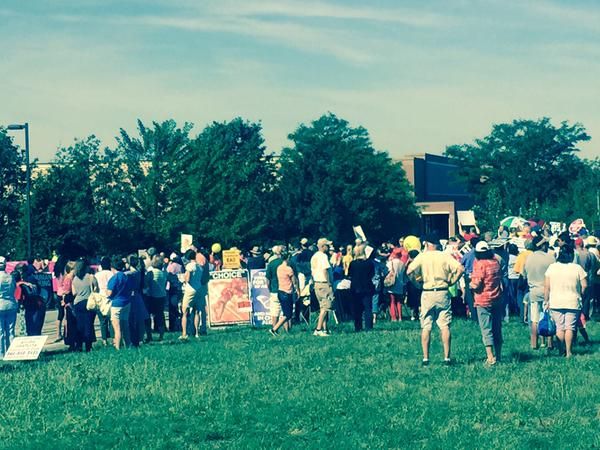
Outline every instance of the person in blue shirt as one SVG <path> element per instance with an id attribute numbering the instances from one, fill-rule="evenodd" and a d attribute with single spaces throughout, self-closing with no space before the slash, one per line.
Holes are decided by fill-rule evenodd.
<path id="1" fill-rule="evenodd" d="M 128 282 L 128 278 L 125 274 L 126 265 L 122 258 L 113 258 L 111 262 L 111 269 L 114 275 L 108 280 L 107 291 L 108 296 L 111 300 L 111 321 L 114 331 L 114 345 L 117 350 L 120 350 L 122 340 L 127 348 L 131 345 L 129 322 L 129 318 L 131 306 L 132 290 L 131 283 Z"/>

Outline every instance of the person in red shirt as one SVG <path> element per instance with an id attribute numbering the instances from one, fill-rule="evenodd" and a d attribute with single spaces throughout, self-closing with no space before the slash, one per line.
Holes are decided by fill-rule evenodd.
<path id="1" fill-rule="evenodd" d="M 471 276 L 470 286 L 474 294 L 474 304 L 476 308 L 483 341 L 487 356 L 486 365 L 493 365 L 501 359 L 503 306 L 502 297 L 502 275 L 500 264 L 485 241 L 481 241 L 475 247 L 475 259 Z"/>

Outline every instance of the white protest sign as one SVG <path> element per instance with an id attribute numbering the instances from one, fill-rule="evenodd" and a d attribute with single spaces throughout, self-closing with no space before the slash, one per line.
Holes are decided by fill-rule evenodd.
<path id="1" fill-rule="evenodd" d="M 193 235 L 189 234 L 181 234 L 181 245 L 180 249 L 182 254 L 192 247 L 193 239 Z"/>
<path id="2" fill-rule="evenodd" d="M 467 211 L 457 211 L 457 215 L 459 223 L 463 226 L 469 226 L 476 225 L 476 221 L 475 218 L 474 213 L 471 209 Z"/>
<path id="3" fill-rule="evenodd" d="M 360 226 L 353 226 L 353 230 L 356 238 L 362 240 L 360 241 L 366 242 L 367 240 L 366 236 L 362 228 L 362 226 L 358 225 Z"/>
<path id="4" fill-rule="evenodd" d="M 13 340 L 3 359 L 5 361 L 34 360 L 38 359 L 44 345 L 48 337 L 49 336 L 31 336 L 27 337 L 18 337 Z"/>

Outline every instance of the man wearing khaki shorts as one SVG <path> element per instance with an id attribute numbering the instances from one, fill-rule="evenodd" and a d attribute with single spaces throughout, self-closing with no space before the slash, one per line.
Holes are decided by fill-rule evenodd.
<path id="1" fill-rule="evenodd" d="M 332 243 L 325 238 L 320 238 L 317 243 L 318 251 L 312 257 L 310 262 L 311 268 L 311 272 L 314 284 L 315 295 L 319 303 L 320 311 L 316 329 L 313 334 L 316 336 L 325 337 L 329 335 L 327 329 L 327 324 L 329 313 L 332 309 L 334 295 L 333 294 L 332 284 L 331 267 L 328 256 L 329 245 Z"/>
<path id="2" fill-rule="evenodd" d="M 439 251 L 439 241 L 436 237 L 431 236 L 424 238 L 425 248 L 424 252 L 418 255 L 410 265 L 407 271 L 407 275 L 416 281 L 422 283 L 422 288 L 420 319 L 422 331 L 421 340 L 423 355 L 422 365 L 427 366 L 429 362 L 430 337 L 434 320 L 440 330 L 444 351 L 444 365 L 450 365 L 450 358 L 451 340 L 450 325 L 452 320 L 451 301 L 448 292 L 448 288 L 456 283 L 464 272 L 463 266 L 459 263 L 448 253 Z"/>

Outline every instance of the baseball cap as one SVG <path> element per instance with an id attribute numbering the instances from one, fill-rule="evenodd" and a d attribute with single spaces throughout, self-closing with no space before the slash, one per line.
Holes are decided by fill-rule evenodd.
<path id="1" fill-rule="evenodd" d="M 319 238 L 317 242 L 317 246 L 319 247 L 323 245 L 328 245 L 328 246 L 332 245 L 332 242 L 326 238 Z"/>
<path id="2" fill-rule="evenodd" d="M 481 241 L 477 243 L 475 249 L 476 252 L 485 252 L 490 250 L 490 248 L 487 242 L 483 241 Z"/>
<path id="3" fill-rule="evenodd" d="M 304 237 L 304 238 L 301 239 L 300 242 L 301 245 L 307 245 L 308 243 L 308 239 Z"/>
<path id="4" fill-rule="evenodd" d="M 587 238 L 586 245 L 591 246 L 597 246 L 599 242 L 599 239 L 596 237 L 594 236 L 590 236 Z"/>

